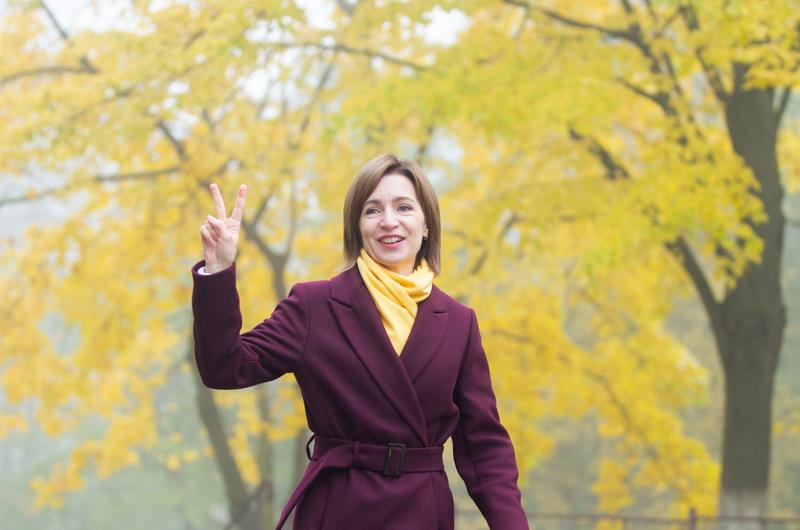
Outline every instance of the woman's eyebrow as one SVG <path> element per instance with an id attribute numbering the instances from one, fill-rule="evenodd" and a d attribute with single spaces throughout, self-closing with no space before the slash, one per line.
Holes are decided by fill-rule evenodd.
<path id="1" fill-rule="evenodd" d="M 406 196 L 393 197 L 392 202 L 394 203 L 406 201 L 408 202 L 412 202 L 416 203 L 417 202 L 414 198 Z M 365 206 L 369 204 L 374 204 L 379 205 L 383 203 L 377 199 L 368 199 L 364 204 Z"/>

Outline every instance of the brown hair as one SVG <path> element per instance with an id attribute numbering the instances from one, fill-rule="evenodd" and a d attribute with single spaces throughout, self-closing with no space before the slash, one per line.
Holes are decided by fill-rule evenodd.
<path id="1" fill-rule="evenodd" d="M 363 245 L 360 228 L 360 220 L 363 206 L 384 176 L 391 175 L 403 175 L 410 179 L 414 186 L 428 229 L 428 237 L 424 239 L 415 259 L 414 268 L 418 267 L 424 257 L 436 276 L 440 271 L 440 258 L 441 226 L 438 199 L 431 183 L 421 168 L 414 161 L 398 159 L 395 155 L 385 154 L 372 159 L 363 166 L 355 176 L 346 194 L 343 212 L 344 270 L 355 264 Z"/>

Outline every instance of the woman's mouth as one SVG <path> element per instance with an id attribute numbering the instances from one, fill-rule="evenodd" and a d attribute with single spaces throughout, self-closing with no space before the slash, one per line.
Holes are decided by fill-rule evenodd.
<path id="1" fill-rule="evenodd" d="M 398 236 L 384 236 L 386 237 L 379 238 L 379 242 L 386 248 L 397 248 L 404 239 L 405 238 Z"/>

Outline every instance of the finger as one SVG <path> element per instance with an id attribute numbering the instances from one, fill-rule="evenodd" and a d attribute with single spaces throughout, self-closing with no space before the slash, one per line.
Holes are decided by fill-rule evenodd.
<path id="1" fill-rule="evenodd" d="M 226 211 L 219 187 L 214 183 L 210 184 L 210 188 L 215 205 L 217 217 L 221 219 L 226 219 Z"/>
<path id="2" fill-rule="evenodd" d="M 209 223 L 211 227 L 211 233 L 216 235 L 220 239 L 229 240 L 233 235 L 230 229 L 227 224 L 223 221 L 221 221 L 215 217 L 212 217 Z"/>
<path id="3" fill-rule="evenodd" d="M 243 216 L 243 212 L 247 191 L 247 187 L 245 184 L 241 184 L 239 188 L 237 196 L 233 210 L 231 216 L 231 218 L 240 223 Z"/>
<path id="4" fill-rule="evenodd" d="M 207 225 L 201 225 L 201 237 L 202 241 L 210 245 L 214 245 L 217 242 L 211 234 Z"/>
<path id="5" fill-rule="evenodd" d="M 226 234 L 228 234 L 228 230 L 224 223 L 218 219 L 208 215 L 207 221 L 207 225 L 209 225 L 211 233 L 215 235 L 217 238 L 221 238 L 226 237 Z"/>

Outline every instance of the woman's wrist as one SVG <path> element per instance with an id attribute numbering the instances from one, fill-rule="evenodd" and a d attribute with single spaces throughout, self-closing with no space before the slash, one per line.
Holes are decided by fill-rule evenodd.
<path id="1" fill-rule="evenodd" d="M 228 268 L 231 264 L 226 265 L 218 263 L 209 263 L 207 260 L 203 270 L 207 274 L 213 274 Z"/>

